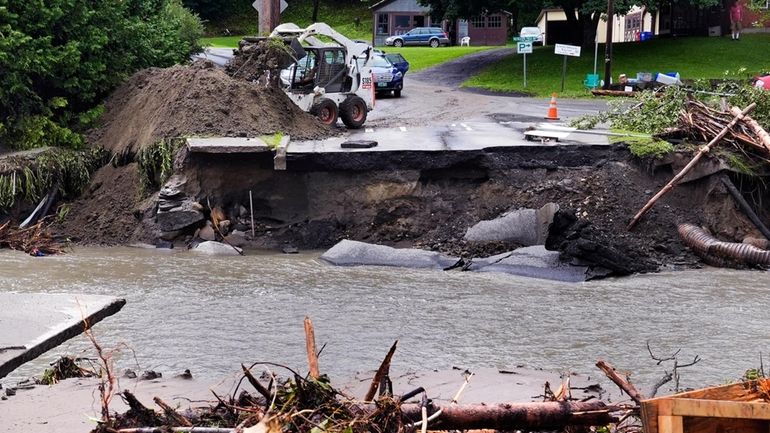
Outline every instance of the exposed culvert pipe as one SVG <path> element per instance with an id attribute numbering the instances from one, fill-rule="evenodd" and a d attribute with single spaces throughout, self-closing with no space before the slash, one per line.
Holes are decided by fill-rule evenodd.
<path id="1" fill-rule="evenodd" d="M 770 265 L 770 251 L 760 249 L 749 244 L 719 241 L 701 228 L 693 224 L 686 223 L 677 225 L 679 235 L 685 245 L 691 249 L 708 264 L 720 267 L 731 267 L 736 268 L 761 265 Z"/>

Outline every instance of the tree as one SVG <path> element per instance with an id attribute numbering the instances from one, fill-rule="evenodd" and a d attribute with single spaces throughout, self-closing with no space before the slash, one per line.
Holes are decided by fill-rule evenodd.
<path id="1" fill-rule="evenodd" d="M 200 21 L 182 6 L 178 0 L 0 0 L 0 80 L 0 143 L 16 148 L 47 146 L 79 147 L 84 143 L 80 132 L 99 116 L 99 102 L 126 77 L 137 70 L 152 66 L 168 66 L 188 58 L 190 53 L 199 49 L 198 39 L 203 31 Z"/>

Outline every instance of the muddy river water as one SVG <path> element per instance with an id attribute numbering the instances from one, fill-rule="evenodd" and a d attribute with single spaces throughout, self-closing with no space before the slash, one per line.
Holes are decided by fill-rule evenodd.
<path id="1" fill-rule="evenodd" d="M 322 370 L 336 376 L 375 368 L 394 340 L 400 341 L 393 368 L 414 369 L 533 366 L 595 374 L 594 360 L 601 357 L 634 374 L 632 379 L 646 387 L 660 377 L 664 368 L 655 364 L 647 355 L 646 341 L 661 355 L 679 349 L 682 363 L 698 354 L 704 361 L 682 372 L 684 385 L 697 386 L 738 378 L 747 368 L 759 366 L 759 353 L 770 354 L 769 272 L 710 269 L 644 275 L 577 284 L 554 282 L 489 273 L 468 273 L 369 267 L 340 268 L 324 264 L 312 253 L 296 255 L 252 254 L 242 257 L 205 257 L 186 252 L 131 248 L 80 248 L 60 257 L 32 258 L 20 253 L 0 251 L 0 291 L 106 294 L 127 298 L 125 309 L 95 326 L 98 340 L 109 348 L 125 342 L 118 366 L 174 373 L 189 368 L 198 376 L 215 378 L 236 371 L 241 362 L 274 361 L 305 370 L 303 317 L 312 316 L 319 346 L 325 344 L 320 361 Z M 16 376 L 38 374 L 57 354 L 79 354 L 90 346 L 81 336 L 17 371 Z"/>

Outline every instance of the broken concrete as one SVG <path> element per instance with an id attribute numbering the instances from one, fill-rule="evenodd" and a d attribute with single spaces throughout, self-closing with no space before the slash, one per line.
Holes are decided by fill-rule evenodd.
<path id="1" fill-rule="evenodd" d="M 458 259 L 444 256 L 436 252 L 413 249 L 398 249 L 386 246 L 369 244 L 362 242 L 347 240 L 343 240 L 323 254 L 320 258 L 331 264 L 341 266 L 350 266 L 363 265 L 420 268 L 444 269 L 457 263 Z"/>
<path id="2" fill-rule="evenodd" d="M 228 154 L 239 153 L 254 153 L 271 152 L 272 148 L 266 142 L 259 138 L 233 137 L 223 137 L 201 138 L 187 138 L 187 148 L 192 153 Z"/>
<path id="3" fill-rule="evenodd" d="M 549 203 L 538 209 L 520 209 L 507 212 L 497 219 L 481 221 L 469 229 L 463 237 L 467 240 L 477 242 L 515 242 L 524 246 L 543 245 L 547 237 L 548 229 L 559 206 L 554 203 Z"/>
<path id="4" fill-rule="evenodd" d="M 239 248 L 235 247 L 218 242 L 214 241 L 207 241 L 199 244 L 190 250 L 196 253 L 211 255 L 228 256 L 235 256 L 239 255 L 243 251 Z"/>
<path id="5" fill-rule="evenodd" d="M 537 245 L 518 249 L 511 252 L 480 259 L 473 259 L 467 270 L 482 272 L 498 272 L 527 277 L 569 282 L 582 282 L 588 279 L 588 267 L 573 265 L 560 259 L 560 253 L 556 251 L 547 251 L 543 245 Z"/>

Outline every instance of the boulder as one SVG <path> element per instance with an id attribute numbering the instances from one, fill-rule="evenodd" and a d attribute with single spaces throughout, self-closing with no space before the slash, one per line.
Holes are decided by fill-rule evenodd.
<path id="1" fill-rule="evenodd" d="M 329 263 L 341 266 L 347 266 L 364 265 L 443 269 L 450 267 L 457 263 L 458 259 L 444 256 L 436 252 L 414 249 L 398 249 L 386 246 L 370 244 L 349 240 L 343 240 L 324 253 L 320 258 Z"/>
<path id="2" fill-rule="evenodd" d="M 484 272 L 499 272 L 528 277 L 560 281 L 577 282 L 586 281 L 588 277 L 588 267 L 570 264 L 561 260 L 559 251 L 547 251 L 543 245 L 537 245 L 517 249 L 513 251 L 481 259 L 474 258 L 466 270 Z"/>
<path id="3" fill-rule="evenodd" d="M 247 240 L 244 232 L 238 230 L 234 230 L 234 231 L 226 236 L 225 240 L 232 245 L 239 247 L 241 247 L 246 244 Z"/>
<path id="4" fill-rule="evenodd" d="M 198 232 L 198 237 L 206 241 L 212 241 L 216 240 L 216 233 L 212 226 L 210 222 L 207 221 L 206 225 L 200 229 L 199 234 Z"/>
<path id="5" fill-rule="evenodd" d="M 553 216 L 559 208 L 556 203 L 549 203 L 538 209 L 521 209 L 510 211 L 495 219 L 482 221 L 468 229 L 464 237 L 467 241 L 482 242 L 513 242 L 527 246 L 544 244 L 548 234 L 548 228 L 553 220 Z"/>
<path id="6" fill-rule="evenodd" d="M 190 250 L 196 253 L 211 255 L 220 255 L 224 256 L 233 255 L 238 255 L 243 251 L 239 248 L 234 248 L 230 246 L 223 243 L 212 241 L 207 241 L 199 244 Z"/>
<path id="7" fill-rule="evenodd" d="M 187 199 L 182 202 L 180 206 L 164 211 L 158 211 L 156 218 L 159 227 L 162 232 L 171 232 L 181 230 L 199 223 L 204 220 L 205 216 L 198 208 L 193 200 Z"/>

